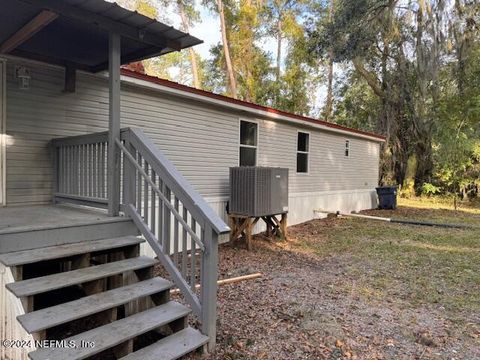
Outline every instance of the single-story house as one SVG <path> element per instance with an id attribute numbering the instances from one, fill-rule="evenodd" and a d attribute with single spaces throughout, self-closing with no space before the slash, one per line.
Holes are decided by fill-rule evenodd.
<path id="1" fill-rule="evenodd" d="M 375 188 L 378 184 L 380 147 L 385 138 L 379 135 L 345 127 L 315 119 L 297 115 L 211 93 L 150 76 L 122 69 L 121 121 L 123 126 L 140 127 L 221 217 L 225 219 L 229 190 L 228 185 L 229 167 L 247 165 L 285 167 L 289 169 L 289 226 L 315 218 L 314 209 L 349 211 L 376 208 Z M 75 93 L 64 93 L 64 68 L 11 57 L 4 59 L 4 89 L 3 105 L 6 109 L 3 130 L 6 140 L 6 168 L 4 204 L 9 206 L 51 203 L 53 193 L 52 162 L 49 141 L 54 138 L 106 131 L 105 117 L 108 113 L 108 83 L 106 75 L 78 74 Z M 20 66 L 30 73 L 29 89 L 20 89 L 14 73 Z"/>
<path id="2" fill-rule="evenodd" d="M 289 168 L 289 223 L 294 224 L 314 218 L 316 208 L 348 211 L 375 207 L 380 148 L 384 137 L 224 97 L 123 69 L 121 65 L 188 48 L 202 42 L 195 37 L 104 0 L 13 0 L 3 3 L 0 15 L 0 325 L 0 359 L 80 359 L 103 354 L 124 359 L 162 358 L 175 359 L 202 348 L 212 352 L 216 344 L 218 243 L 228 239 L 225 208 L 228 200 L 229 168 L 240 164 Z M 184 303 L 169 299 L 172 287 L 179 290 Z M 154 266 L 161 266 L 169 279 L 154 275 Z M 195 315 L 195 327 L 187 320 Z"/>

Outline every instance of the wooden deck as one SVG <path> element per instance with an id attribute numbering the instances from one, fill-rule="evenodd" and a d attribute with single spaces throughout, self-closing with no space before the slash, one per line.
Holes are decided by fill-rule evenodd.
<path id="1" fill-rule="evenodd" d="M 138 231 L 129 218 L 121 217 L 111 217 L 103 210 L 72 205 L 46 205 L 42 206 L 8 207 L 0 208 L 0 253 L 25 250 L 76 242 L 132 235 L 137 235 Z"/>
<path id="2" fill-rule="evenodd" d="M 0 234 L 15 232 L 36 230 L 50 228 L 63 227 L 88 223 L 98 223 L 113 220 L 108 216 L 106 212 L 99 209 L 77 207 L 68 205 L 38 205 L 40 206 L 0 207 Z"/>

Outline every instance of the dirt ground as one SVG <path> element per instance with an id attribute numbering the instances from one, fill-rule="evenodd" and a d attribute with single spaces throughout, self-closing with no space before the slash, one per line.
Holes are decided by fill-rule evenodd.
<path id="1" fill-rule="evenodd" d="M 245 250 L 242 244 L 222 246 L 220 250 L 220 279 L 258 272 L 263 273 L 263 278 L 220 286 L 218 297 L 218 327 L 216 354 L 190 356 L 191 359 L 472 359 L 480 359 L 480 229 L 460 230 L 388 224 L 348 218 L 331 218 L 322 220 L 316 220 L 289 228 L 289 242 L 272 242 L 256 239 L 253 252 Z M 397 211 L 368 211 L 375 215 L 480 225 L 480 213 L 437 209 L 431 210 L 401 206 Z"/>

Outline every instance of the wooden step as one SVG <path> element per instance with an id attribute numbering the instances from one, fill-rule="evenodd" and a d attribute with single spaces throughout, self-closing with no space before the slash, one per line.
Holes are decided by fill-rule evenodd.
<path id="1" fill-rule="evenodd" d="M 188 308 L 178 303 L 170 301 L 170 302 L 111 323 L 65 339 L 66 343 L 73 341 L 78 346 L 73 348 L 48 348 L 40 349 L 28 354 L 32 360 L 67 360 L 84 359 L 88 357 L 99 353 L 164 325 L 166 325 L 173 321 L 187 316 L 190 312 Z M 92 347 L 81 347 L 81 341 L 96 344 Z"/>
<path id="2" fill-rule="evenodd" d="M 27 250 L 8 253 L 0 254 L 0 262 L 7 266 L 15 266 L 28 264 L 43 261 L 57 259 L 77 255 L 119 248 L 139 244 L 145 241 L 140 238 L 132 236 L 127 236 L 125 237 L 121 237 L 76 243 L 40 248 L 32 250 Z"/>
<path id="3" fill-rule="evenodd" d="M 199 348 L 208 342 L 208 337 L 204 335 L 199 331 L 190 327 L 188 327 L 167 337 L 153 344 L 121 358 L 121 360 L 170 360 L 177 359 Z"/>
<path id="4" fill-rule="evenodd" d="M 152 266 L 157 263 L 157 260 L 143 256 L 104 264 L 56 274 L 10 283 L 5 287 L 18 297 L 22 297 L 29 296 L 54 290 L 69 286 L 76 285 L 108 277 L 129 271 L 142 269 Z"/>
<path id="5" fill-rule="evenodd" d="M 78 223 L 67 225 L 56 225 L 33 227 L 28 226 L 24 228 L 10 229 L 0 230 L 0 253 L 5 253 L 61 245 L 69 243 L 74 243 L 126 236 L 136 236 L 140 235 L 138 229 L 131 219 L 124 217 L 115 217 L 98 221 L 92 221 L 85 223 Z"/>
<path id="6" fill-rule="evenodd" d="M 129 285 L 86 297 L 73 301 L 18 316 L 17 318 L 26 331 L 31 334 L 43 330 L 81 318 L 123 305 L 137 299 L 169 290 L 173 286 L 170 281 L 158 277 Z"/>

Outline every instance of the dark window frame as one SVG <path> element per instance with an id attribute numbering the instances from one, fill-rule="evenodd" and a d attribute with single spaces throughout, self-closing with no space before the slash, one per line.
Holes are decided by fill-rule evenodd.
<path id="1" fill-rule="evenodd" d="M 309 132 L 301 131 L 297 131 L 296 152 L 296 173 L 299 174 L 303 174 L 308 175 L 310 172 L 310 139 L 311 135 Z M 303 157 L 307 158 L 306 159 L 306 164 L 305 162 L 306 169 L 299 171 L 299 158 Z M 306 135 L 305 148 L 301 150 L 300 149 L 300 136 L 302 135 Z"/>
<path id="2" fill-rule="evenodd" d="M 250 120 L 240 119 L 239 124 L 239 166 L 257 166 L 258 162 L 258 146 L 259 130 L 259 126 L 258 122 L 252 121 Z M 250 145 L 242 143 L 242 123 L 247 123 L 255 125 L 255 133 L 254 144 L 256 145 Z M 242 152 L 242 148 L 245 149 L 254 149 L 255 151 L 255 160 L 253 165 L 249 164 L 242 164 L 242 158 L 241 154 Z"/>
<path id="3" fill-rule="evenodd" d="M 344 152 L 345 157 L 349 157 L 350 155 L 350 140 L 346 140 L 345 143 L 345 154 Z"/>

